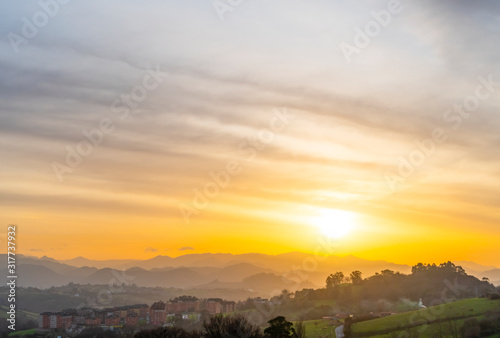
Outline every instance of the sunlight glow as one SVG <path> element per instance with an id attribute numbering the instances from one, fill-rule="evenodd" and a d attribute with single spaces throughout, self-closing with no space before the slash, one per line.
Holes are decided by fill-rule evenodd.
<path id="1" fill-rule="evenodd" d="M 355 225 L 355 214 L 351 212 L 343 210 L 331 209 L 322 209 L 319 214 L 314 220 L 313 224 L 325 235 L 331 238 L 343 238 L 351 232 Z"/>

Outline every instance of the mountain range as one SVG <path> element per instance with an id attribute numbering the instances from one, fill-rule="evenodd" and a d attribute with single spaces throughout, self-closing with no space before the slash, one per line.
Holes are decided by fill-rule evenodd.
<path id="1" fill-rule="evenodd" d="M 65 285 L 69 283 L 82 284 L 135 284 L 139 286 L 212 289 L 242 289 L 265 293 L 287 289 L 291 290 L 323 287 L 327 276 L 337 271 L 342 271 L 347 277 L 351 271 L 360 270 L 365 278 L 385 269 L 406 273 L 411 272 L 411 267 L 379 260 L 373 261 L 351 256 L 330 256 L 319 259 L 310 254 L 295 252 L 276 255 L 257 254 L 253 253 L 237 255 L 229 254 L 189 254 L 177 257 L 159 256 L 145 260 L 91 260 L 81 257 L 68 260 L 57 260 L 45 256 L 40 258 L 17 254 L 17 282 L 19 286 L 46 288 Z M 500 269 L 494 266 L 485 266 L 472 262 L 460 261 L 454 263 L 462 266 L 467 272 L 479 278 L 486 277 L 494 284 L 500 285 Z M 0 271 L 3 276 L 8 276 L 6 269 Z M 7 260 L 6 255 L 2 254 L 0 259 Z"/>

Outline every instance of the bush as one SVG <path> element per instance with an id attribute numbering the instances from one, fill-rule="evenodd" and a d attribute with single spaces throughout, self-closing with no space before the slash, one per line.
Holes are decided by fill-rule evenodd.
<path id="1" fill-rule="evenodd" d="M 211 317 L 208 321 L 203 324 L 203 337 L 208 338 L 233 337 L 258 338 L 264 337 L 259 327 L 252 324 L 244 317 L 240 315 L 229 316 L 217 315 Z"/>
<path id="2" fill-rule="evenodd" d="M 500 298 L 500 294 L 496 293 L 497 294 L 491 294 L 489 295 L 489 299 L 494 300 L 499 300 Z"/>
<path id="3" fill-rule="evenodd" d="M 144 330 L 139 332 L 135 334 L 134 338 L 145 338 L 149 337 L 158 338 L 197 338 L 202 336 L 197 333 L 189 333 L 182 328 L 174 327 L 166 327 L 164 328 L 160 328 L 149 330 Z"/>

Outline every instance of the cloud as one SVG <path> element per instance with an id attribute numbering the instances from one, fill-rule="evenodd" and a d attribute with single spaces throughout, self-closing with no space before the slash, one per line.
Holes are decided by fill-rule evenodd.
<path id="1" fill-rule="evenodd" d="M 45 252 L 45 250 L 41 249 L 31 249 L 28 251 L 33 252 Z"/>
<path id="2" fill-rule="evenodd" d="M 414 141 L 428 138 L 434 127 L 445 125 L 442 113 L 474 92 L 478 76 L 492 75 L 499 82 L 498 63 L 500 47 L 495 44 L 500 28 L 498 1 L 485 0 L 480 7 L 470 1 L 404 1 L 404 9 L 348 66 L 338 46 L 341 41 L 352 42 L 356 27 L 364 27 L 371 11 L 386 9 L 387 1 L 349 2 L 322 2 L 318 4 L 286 0 L 249 2 L 228 13 L 227 20 L 220 21 L 210 3 L 109 1 L 91 0 L 63 5 L 55 18 L 15 54 L 5 38 L 0 44 L 0 157 L 5 171 L 0 200 L 7 217 L 15 219 L 27 212 L 63 210 L 72 216 L 93 215 L 98 219 L 145 214 L 176 229 L 183 222 L 177 204 L 192 202 L 192 189 L 202 189 L 210 179 L 209 172 L 222 170 L 229 159 L 238 158 L 239 145 L 268 125 L 273 109 L 285 107 L 300 116 L 252 161 L 241 160 L 243 171 L 213 202 L 210 210 L 261 210 L 271 203 L 314 204 L 318 198 L 332 204 L 369 200 L 383 182 L 383 172 L 396 168 L 399 156 L 406 156 L 415 148 Z M 496 194 L 500 168 L 496 155 L 499 147 L 498 87 L 493 97 L 481 106 L 421 167 L 422 179 L 434 183 L 433 190 L 442 191 L 450 185 L 461 188 L 455 195 L 471 211 L 476 203 L 488 209 L 482 213 L 498 219 Z M 58 183 L 51 166 L 54 161 L 65 163 L 67 147 L 73 148 L 85 138 L 83 132 L 96 128 L 103 117 L 111 118 L 116 127 L 66 178 L 63 184 Z M 141 83 L 148 68 L 158 66 L 170 75 L 136 107 L 138 112 L 123 120 L 110 107 L 111 102 Z M 0 6 L 0 35 L 5 37 L 10 31 L 20 35 L 24 17 L 31 18 L 40 8 L 36 3 L 4 2 Z M 440 163 L 451 162 L 463 153 L 469 154 L 463 170 L 448 169 Z M 109 239 L 115 239 L 118 227 L 102 227 Z M 389 207 L 383 200 L 373 202 L 384 208 Z M 424 205 L 416 199 L 412 209 Z M 224 202 L 235 208 L 221 209 Z M 174 248 L 177 238 L 166 246 Z M 145 252 L 159 252 L 150 246 Z M 35 222 L 26 226 L 36 230 Z M 151 235 L 157 230 L 143 229 Z M 180 251 L 195 250 L 185 246 Z M 149 244 L 137 246 L 139 251 Z"/>
<path id="3" fill-rule="evenodd" d="M 196 250 L 192 247 L 186 246 L 187 247 L 182 247 L 177 250 L 181 251 L 189 251 Z"/>

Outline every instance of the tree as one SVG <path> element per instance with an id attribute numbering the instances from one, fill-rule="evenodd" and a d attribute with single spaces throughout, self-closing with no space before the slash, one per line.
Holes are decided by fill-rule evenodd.
<path id="1" fill-rule="evenodd" d="M 196 333 L 197 332 L 189 333 L 182 328 L 174 327 L 163 327 L 159 328 L 150 330 L 144 330 L 139 332 L 135 334 L 134 338 L 152 338 L 150 337 L 157 338 L 193 338 L 200 337 L 200 334 Z"/>
<path id="2" fill-rule="evenodd" d="M 336 272 L 335 274 L 331 274 L 327 277 L 326 282 L 326 288 L 329 289 L 341 284 L 343 282 L 344 278 L 344 274 L 341 272 Z"/>
<path id="3" fill-rule="evenodd" d="M 270 326 L 264 330 L 265 335 L 269 337 L 278 338 L 292 337 L 296 337 L 296 333 L 293 327 L 293 323 L 286 320 L 286 318 L 282 316 L 277 317 L 268 321 Z"/>
<path id="4" fill-rule="evenodd" d="M 363 279 L 362 276 L 362 272 L 361 272 L 357 270 L 352 272 L 351 271 L 350 278 L 353 285 L 359 285 L 361 284 Z"/>
<path id="5" fill-rule="evenodd" d="M 422 263 L 418 263 L 418 264 L 412 267 L 412 274 L 415 274 L 427 271 L 427 266 Z"/>
<path id="6" fill-rule="evenodd" d="M 285 302 L 283 303 L 290 301 L 290 300 L 292 297 L 292 293 L 286 289 L 283 289 L 280 295 L 278 296 L 282 302 Z"/>
<path id="7" fill-rule="evenodd" d="M 395 272 L 389 269 L 384 269 L 386 270 L 382 270 L 381 273 L 382 276 L 390 276 L 395 275 Z"/>
<path id="8" fill-rule="evenodd" d="M 263 336 L 260 328 L 250 323 L 246 318 L 241 315 L 227 316 L 218 315 L 210 317 L 208 321 L 204 322 L 203 327 L 204 334 L 203 337 L 208 338 L 233 337 L 258 338 L 262 338 Z"/>

